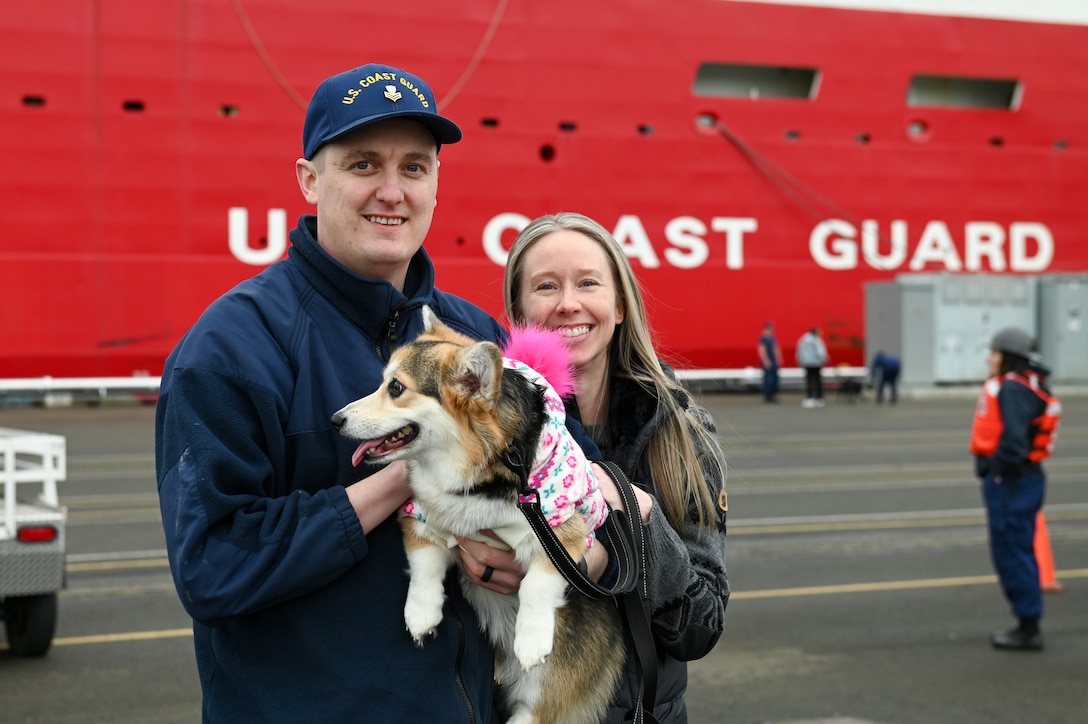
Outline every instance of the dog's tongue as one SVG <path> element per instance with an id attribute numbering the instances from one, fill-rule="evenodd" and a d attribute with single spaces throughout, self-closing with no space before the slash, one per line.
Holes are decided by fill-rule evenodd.
<path id="1" fill-rule="evenodd" d="M 380 439 L 363 441 L 356 449 L 352 456 L 352 462 L 353 466 L 358 466 L 361 461 L 368 450 L 379 446 L 383 442 Z"/>

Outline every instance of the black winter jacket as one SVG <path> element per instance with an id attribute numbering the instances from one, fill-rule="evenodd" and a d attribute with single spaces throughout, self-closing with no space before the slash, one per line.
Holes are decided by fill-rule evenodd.
<path id="1" fill-rule="evenodd" d="M 671 527 L 660 504 L 654 504 L 647 526 L 648 574 L 652 625 L 658 656 L 658 684 L 654 714 L 661 724 L 684 724 L 688 717 L 683 697 L 687 686 L 687 661 L 703 657 L 714 647 L 723 632 L 729 591 L 726 569 L 726 511 L 716 507 L 717 518 L 710 530 L 696 536 L 698 517 L 693 508 L 681 533 Z M 647 445 L 666 421 L 667 409 L 632 380 L 612 379 L 609 400 L 609 429 L 603 435 L 590 430 L 605 459 L 618 463 L 633 483 L 654 496 L 657 491 L 649 470 Z M 626 672 L 606 720 L 607 724 L 618 724 L 634 705 L 639 683 L 630 655 Z M 719 501 L 726 485 L 712 460 L 717 459 L 725 467 L 721 451 L 716 449 L 698 451 L 713 500 Z M 676 391 L 682 406 L 692 410 L 708 431 L 717 432 L 709 412 L 695 404 L 686 391 Z M 577 407 L 573 403 L 568 410 L 577 418 Z M 672 376 L 671 368 L 665 366 L 666 373 Z"/>

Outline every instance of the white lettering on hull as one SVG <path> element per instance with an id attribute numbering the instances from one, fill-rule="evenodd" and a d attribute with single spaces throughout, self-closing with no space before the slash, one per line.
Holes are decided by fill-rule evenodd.
<path id="1" fill-rule="evenodd" d="M 1005 227 L 994 222 L 978 221 L 967 222 L 963 228 L 964 254 L 961 258 L 950 229 L 943 221 L 933 220 L 926 224 L 908 261 L 909 242 L 907 222 L 899 219 L 890 223 L 889 251 L 882 252 L 877 221 L 867 220 L 861 223 L 861 260 L 871 268 L 885 270 L 901 269 L 905 263 L 910 271 L 920 271 L 931 268 L 953 271 L 1036 272 L 1046 270 L 1053 260 L 1054 242 L 1051 232 L 1045 225 L 1033 222 L 1014 222 L 1009 225 L 1007 236 Z M 853 224 L 839 219 L 821 221 L 812 231 L 809 241 L 810 254 L 820 267 L 830 270 L 848 270 L 857 268 L 859 263 L 858 230 Z"/>
<path id="2" fill-rule="evenodd" d="M 228 244 L 231 254 L 243 263 L 256 266 L 266 266 L 281 258 L 287 250 L 287 218 L 285 209 L 269 209 L 267 213 L 267 244 L 262 248 L 254 248 L 249 242 L 248 219 L 248 210 L 243 207 L 233 207 L 228 210 Z"/>
<path id="3" fill-rule="evenodd" d="M 1047 225 L 1036 222 L 1012 222 L 1007 227 L 992 221 L 967 221 L 962 234 L 962 257 L 952 230 L 944 221 L 932 220 L 926 223 L 912 249 L 910 229 L 906 220 L 891 220 L 884 235 L 877 220 L 862 220 L 860 227 L 839 218 L 818 222 L 809 235 L 809 254 L 818 267 L 832 271 L 854 270 L 863 265 L 876 270 L 945 271 L 1039 272 L 1048 269 L 1054 258 L 1054 238 Z M 676 269 L 701 268 L 720 249 L 729 271 L 745 268 L 745 242 L 758 238 L 759 221 L 750 217 L 712 217 L 709 225 L 694 216 L 677 216 L 666 223 L 663 230 L 666 247 L 659 252 L 639 215 L 622 215 L 612 233 L 635 265 L 650 269 L 660 268 L 663 260 Z M 283 256 L 287 247 L 286 211 L 282 209 L 268 209 L 267 245 L 256 249 L 249 243 L 248 210 L 237 206 L 228 211 L 228 241 L 231 254 L 243 263 L 258 266 L 270 264 Z M 484 253 L 495 265 L 505 265 L 507 252 L 502 239 L 522 231 L 531 221 L 529 217 L 509 211 L 495 216 L 484 227 L 481 239 Z"/>
<path id="4" fill-rule="evenodd" d="M 698 268 L 706 262 L 710 255 L 710 246 L 706 238 L 708 230 L 704 222 L 694 217 L 684 216 L 672 219 L 665 226 L 665 238 L 669 245 L 662 253 L 671 266 L 684 269 Z M 613 231 L 614 236 L 629 258 L 646 268 L 659 268 L 661 262 L 642 221 L 637 215 L 623 215 L 618 221 Z M 709 231 L 724 234 L 726 265 L 728 269 L 742 269 L 744 264 L 744 235 L 758 230 L 758 221 L 753 218 L 713 217 Z M 483 250 L 490 260 L 499 265 L 506 265 L 507 251 L 502 240 L 506 232 L 518 233 L 532 221 L 524 215 L 513 213 L 503 213 L 492 218 L 484 228 L 482 238 Z"/>

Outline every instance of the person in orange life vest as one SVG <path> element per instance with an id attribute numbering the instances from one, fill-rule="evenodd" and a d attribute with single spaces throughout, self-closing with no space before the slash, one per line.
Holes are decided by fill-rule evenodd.
<path id="1" fill-rule="evenodd" d="M 1057 577 L 1054 568 L 1054 560 L 1045 518 L 1044 511 L 1040 510 L 1036 523 L 1036 534 L 1034 542 L 1035 554 L 1040 570 L 1040 578 L 1043 594 L 1059 594 L 1064 592 L 1064 586 Z M 1041 353 L 1034 353 L 1029 359 L 1029 367 L 1037 373 L 1043 386 L 1048 386 L 1046 381 L 1051 372 L 1043 363 Z M 1055 428 L 1051 441 L 1052 445 L 1057 432 Z M 1055 425 L 1059 422 L 1055 418 Z"/>
<path id="2" fill-rule="evenodd" d="M 969 451 L 976 455 L 976 473 L 982 480 L 982 493 L 987 512 L 991 554 L 1002 590 L 1018 622 L 1015 628 L 993 634 L 991 641 L 993 648 L 1009 650 L 1042 650 L 1043 641 L 1039 626 L 1043 611 L 1039 573 L 1033 545 L 1037 512 L 1042 508 L 1045 491 L 1045 475 L 1041 462 L 1051 451 L 1061 405 L 1051 394 L 1038 373 L 1046 371 L 1032 364 L 1031 359 L 1038 360 L 1034 340 L 1025 330 L 1011 327 L 999 331 L 992 339 L 988 364 L 990 377 L 984 384 L 976 409 Z"/>

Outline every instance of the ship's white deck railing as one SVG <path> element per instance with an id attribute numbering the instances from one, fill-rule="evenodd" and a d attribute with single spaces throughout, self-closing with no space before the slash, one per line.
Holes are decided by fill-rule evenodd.
<path id="1" fill-rule="evenodd" d="M 45 516 L 63 522 L 65 514 L 59 503 L 57 483 L 66 478 L 66 440 L 64 436 L 0 427 L 0 505 L 2 512 L 0 519 L 0 541 L 15 539 L 18 523 L 24 520 L 41 520 L 43 516 L 41 505 L 49 508 Z M 30 498 L 23 504 L 16 495 L 16 484 L 27 484 L 40 486 L 37 496 Z"/>
<path id="2" fill-rule="evenodd" d="M 688 383 L 709 383 L 727 386 L 758 387 L 762 385 L 763 373 L 762 368 L 752 367 L 745 368 L 697 369 L 676 370 L 678 380 Z M 865 367 L 843 365 L 825 367 L 821 370 L 823 382 L 833 384 L 846 380 L 863 382 L 869 378 L 869 370 Z M 779 368 L 780 383 L 786 386 L 804 382 L 805 372 L 802 367 Z"/>
<path id="3" fill-rule="evenodd" d="M 43 401 L 47 405 L 65 405 L 77 400 L 101 400 L 113 396 L 157 396 L 160 383 L 159 376 L 133 376 L 129 377 L 94 377 L 60 378 L 49 377 L 0 379 L 0 397 L 24 397 Z M 675 371 L 679 380 L 689 386 L 704 389 L 758 389 L 762 383 L 762 369 L 754 367 L 741 368 L 697 369 L 682 369 Z M 845 380 L 865 381 L 868 377 L 868 371 L 865 367 L 834 366 L 822 368 L 822 378 L 831 388 Z M 793 388 L 803 384 L 804 371 L 801 367 L 779 369 L 780 384 L 784 388 Z"/>
<path id="4" fill-rule="evenodd" d="M 103 400 L 108 397 L 145 395 L 154 396 L 158 394 L 161 378 L 157 376 L 142 375 L 127 377 L 87 377 L 57 378 L 48 376 L 33 378 L 0 378 L 0 403 L 4 398 L 20 400 L 30 399 L 43 401 L 46 406 L 62 406 L 71 404 L 74 400 Z"/>

